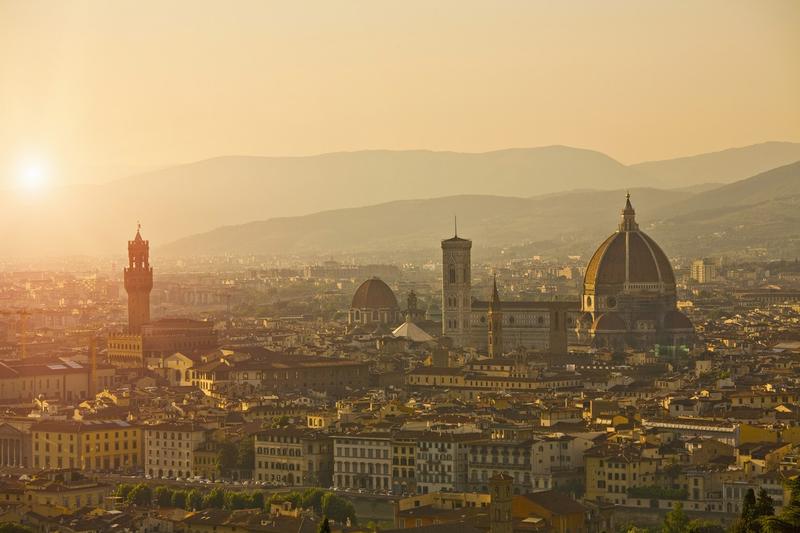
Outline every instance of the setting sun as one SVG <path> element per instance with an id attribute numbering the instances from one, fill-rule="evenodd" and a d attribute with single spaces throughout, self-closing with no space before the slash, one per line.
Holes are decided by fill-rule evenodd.
<path id="1" fill-rule="evenodd" d="M 25 160 L 19 167 L 16 179 L 16 184 L 19 189 L 31 192 L 41 190 L 46 184 L 48 180 L 48 170 L 46 164 L 40 160 Z"/>

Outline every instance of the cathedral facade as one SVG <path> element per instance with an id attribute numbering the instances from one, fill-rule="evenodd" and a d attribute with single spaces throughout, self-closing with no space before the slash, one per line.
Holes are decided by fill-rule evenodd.
<path id="1" fill-rule="evenodd" d="M 497 356 L 519 349 L 567 353 L 569 344 L 580 344 L 620 351 L 627 349 L 650 350 L 658 345 L 675 347 L 692 345 L 694 338 L 694 328 L 690 320 L 678 310 L 675 276 L 668 258 L 654 240 L 639 229 L 628 194 L 618 229 L 601 244 L 588 263 L 580 301 L 502 301 L 495 281 L 492 293 L 486 300 L 477 299 L 472 291 L 471 258 L 472 241 L 457 236 L 442 241 L 442 334 L 450 338 L 455 346 L 476 349 Z"/>
<path id="2" fill-rule="evenodd" d="M 493 293 L 485 300 L 477 299 L 473 293 L 471 279 L 471 240 L 455 236 L 441 242 L 443 271 L 442 284 L 442 334 L 450 338 L 455 346 L 489 352 L 494 356 L 520 349 L 566 353 L 569 342 L 575 340 L 575 324 L 580 315 L 580 301 L 502 301 L 495 282 Z"/>

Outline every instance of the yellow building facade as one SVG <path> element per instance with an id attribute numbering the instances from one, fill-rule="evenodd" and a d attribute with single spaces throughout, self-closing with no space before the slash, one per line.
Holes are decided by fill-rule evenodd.
<path id="1" fill-rule="evenodd" d="M 90 471 L 124 471 L 140 469 L 142 465 L 142 436 L 140 428 L 122 420 L 102 421 L 79 421 L 45 420 L 31 426 L 32 452 L 32 467 L 37 468 L 74 468 Z"/>

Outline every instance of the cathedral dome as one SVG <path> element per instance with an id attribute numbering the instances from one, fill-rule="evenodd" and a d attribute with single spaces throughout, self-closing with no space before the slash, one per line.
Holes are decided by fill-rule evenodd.
<path id="1" fill-rule="evenodd" d="M 627 325 L 623 319 L 618 313 L 612 312 L 602 313 L 592 324 L 592 330 L 599 332 L 625 332 L 627 329 Z"/>
<path id="2" fill-rule="evenodd" d="M 669 310 L 664 317 L 664 328 L 671 331 L 679 330 L 694 331 L 694 327 L 690 319 L 683 313 L 677 310 Z"/>
<path id="3" fill-rule="evenodd" d="M 360 285 L 356 291 L 352 299 L 351 308 L 356 309 L 395 309 L 399 308 L 397 300 L 394 293 L 388 285 L 380 279 L 374 277 L 367 280 Z"/>
<path id="4" fill-rule="evenodd" d="M 635 215 L 628 196 L 619 230 L 607 238 L 595 252 L 588 264 L 584 280 L 585 294 L 595 293 L 598 288 L 605 286 L 618 286 L 628 285 L 635 288 L 666 290 L 674 293 L 675 277 L 669 260 L 655 241 L 639 229 L 635 221 Z"/>

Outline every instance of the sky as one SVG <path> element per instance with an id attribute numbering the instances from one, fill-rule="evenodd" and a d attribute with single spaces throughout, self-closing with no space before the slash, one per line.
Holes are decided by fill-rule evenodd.
<path id="1" fill-rule="evenodd" d="M 479 152 L 507 148 L 561 144 L 598 150 L 626 163 L 683 156 L 772 140 L 800 141 L 800 3 L 795 0 L 548 1 L 470 0 L 335 1 L 157 0 L 70 1 L 0 0 L 0 185 L 22 179 L 51 179 L 59 183 L 107 181 L 121 174 L 223 155 L 298 155 L 368 149 L 422 149 Z"/>

